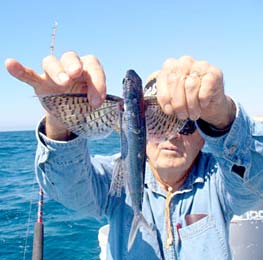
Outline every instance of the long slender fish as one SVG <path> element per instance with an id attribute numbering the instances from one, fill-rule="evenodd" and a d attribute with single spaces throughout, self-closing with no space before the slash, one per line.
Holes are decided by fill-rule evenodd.
<path id="1" fill-rule="evenodd" d="M 126 179 L 128 191 L 130 195 L 132 207 L 134 214 L 128 241 L 128 251 L 130 250 L 134 242 L 137 233 L 140 226 L 144 226 L 150 233 L 152 230 L 142 214 L 142 207 L 144 187 L 144 181 L 146 158 L 146 128 L 145 115 L 144 100 L 142 86 L 142 81 L 135 71 L 130 70 L 126 72 L 126 76 L 123 81 L 123 88 L 124 108 L 121 133 L 122 137 L 121 145 L 124 145 L 121 149 L 122 153 L 126 157 L 121 159 L 124 164 L 125 179 Z"/>

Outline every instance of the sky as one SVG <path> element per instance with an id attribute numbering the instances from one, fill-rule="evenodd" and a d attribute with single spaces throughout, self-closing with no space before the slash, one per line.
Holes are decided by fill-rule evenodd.
<path id="1" fill-rule="evenodd" d="M 73 50 L 81 56 L 88 54 L 95 54 L 102 64 L 107 78 L 107 93 L 121 96 L 121 83 L 126 71 L 134 68 L 144 81 L 154 71 L 160 69 L 165 59 L 172 57 L 178 58 L 184 55 L 189 55 L 198 60 L 205 60 L 219 68 L 224 72 L 225 92 L 243 105 L 250 115 L 263 115 L 263 15 L 263 0 L 231 1 L 227 0 L 215 1 L 190 0 L 150 1 L 135 0 L 131 1 L 99 1 L 91 1 L 87 0 L 77 1 L 61 1 L 47 0 L 43 1 L 11 0 L 2 2 L 0 9 L 0 33 L 1 37 L 0 54 L 0 131 L 13 130 L 33 130 L 41 118 L 44 112 L 32 88 L 9 75 L 4 65 L 5 58 L 15 58 L 25 65 L 42 74 L 42 59 L 50 53 L 50 47 L 52 30 L 55 20 L 58 24 L 55 45 L 55 54 L 59 59 L 65 51 Z"/>

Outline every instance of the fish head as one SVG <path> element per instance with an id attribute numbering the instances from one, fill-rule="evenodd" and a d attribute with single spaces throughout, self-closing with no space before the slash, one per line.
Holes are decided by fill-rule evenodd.
<path id="1" fill-rule="evenodd" d="M 123 94 L 124 102 L 130 100 L 139 100 L 143 98 L 142 83 L 142 81 L 138 74 L 133 70 L 128 70 L 124 79 L 123 80 Z"/>

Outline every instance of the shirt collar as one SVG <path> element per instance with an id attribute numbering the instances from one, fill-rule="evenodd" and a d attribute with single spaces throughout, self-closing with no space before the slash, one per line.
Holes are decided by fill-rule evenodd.
<path id="1" fill-rule="evenodd" d="M 188 192 L 192 190 L 195 184 L 200 183 L 204 183 L 207 169 L 205 166 L 206 162 L 207 164 L 208 157 L 207 155 L 201 152 L 200 153 L 196 159 L 196 161 L 189 175 L 179 191 L 175 192 L 178 193 L 183 193 Z M 145 180 L 145 184 L 148 188 L 154 192 L 162 195 L 166 197 L 167 193 L 160 187 L 151 170 L 148 161 L 146 164 Z M 208 173 L 212 173 L 213 169 L 208 168 Z"/>

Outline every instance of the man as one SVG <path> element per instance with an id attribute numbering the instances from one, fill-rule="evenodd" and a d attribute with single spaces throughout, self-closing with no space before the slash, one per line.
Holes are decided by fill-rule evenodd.
<path id="1" fill-rule="evenodd" d="M 122 193 L 121 197 L 108 195 L 115 156 L 101 156 L 89 157 L 86 140 L 75 136 L 48 113 L 39 125 L 37 136 L 39 143 L 36 159 L 36 171 L 38 180 L 45 192 L 67 207 L 86 212 L 89 216 L 100 217 L 106 216 L 110 225 L 107 253 L 107 259 L 186 259 L 232 259 L 228 241 L 230 219 L 235 214 L 241 214 L 256 205 L 263 194 L 263 171 L 261 166 L 263 162 L 263 128 L 249 118 L 242 107 L 224 94 L 223 75 L 220 70 L 204 61 L 196 61 L 190 57 L 185 56 L 179 59 L 167 59 L 160 71 L 155 77 L 158 101 L 164 112 L 168 114 L 175 113 L 180 120 L 189 118 L 196 121 L 188 130 L 177 133 L 170 139 L 159 143 L 148 141 L 147 146 L 148 161 L 146 169 L 143 209 L 143 215 L 153 228 L 153 233 L 150 234 L 142 228 L 136 237 L 133 247 L 128 253 L 127 242 L 133 215 L 130 205 L 129 194 Z M 89 100 L 94 107 L 100 107 L 106 95 L 106 81 L 102 67 L 96 57 L 90 55 L 82 57 L 73 52 L 66 52 L 59 61 L 53 56 L 46 57 L 43 61 L 44 74 L 40 75 L 11 59 L 6 61 L 6 67 L 13 76 L 33 86 L 37 95 L 70 92 L 74 85 L 74 92 L 87 93 Z M 205 141 L 210 153 L 200 152 Z"/>

